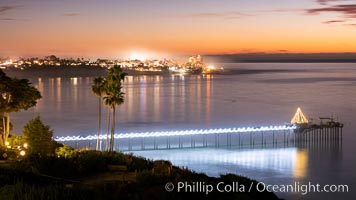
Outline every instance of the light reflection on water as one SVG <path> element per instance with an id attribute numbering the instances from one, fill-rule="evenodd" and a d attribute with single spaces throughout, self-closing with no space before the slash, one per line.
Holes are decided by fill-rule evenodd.
<path id="1" fill-rule="evenodd" d="M 192 163 L 199 165 L 208 165 L 211 163 L 223 163 L 223 165 L 232 165 L 237 169 L 241 168 L 248 169 L 252 169 L 264 171 L 272 171 L 273 173 L 282 174 L 285 176 L 290 176 L 294 178 L 305 178 L 307 171 L 308 155 L 305 150 L 299 150 L 294 147 L 292 148 L 266 149 L 245 149 L 241 150 L 213 149 L 166 150 L 144 151 L 133 152 L 134 154 L 156 160 L 170 160 L 174 164 L 180 166 L 192 166 Z M 222 172 L 210 171 L 207 174 L 215 176 L 219 175 Z M 200 172 L 200 170 L 193 167 L 192 169 Z"/>

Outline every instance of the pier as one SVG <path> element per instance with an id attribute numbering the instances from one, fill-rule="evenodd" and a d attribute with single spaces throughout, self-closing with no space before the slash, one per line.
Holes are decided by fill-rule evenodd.
<path id="1" fill-rule="evenodd" d="M 287 147 L 293 145 L 308 145 L 319 143 L 333 143 L 342 141 L 342 134 L 343 124 L 334 120 L 333 118 L 319 118 L 319 123 L 310 123 L 299 107 L 296 113 L 292 119 L 290 124 L 286 124 L 277 126 L 267 126 L 232 128 L 198 129 L 188 130 L 168 131 L 146 132 L 136 132 L 115 134 L 115 142 L 114 149 L 117 151 L 132 151 L 149 150 L 172 149 L 195 148 L 239 148 L 276 147 L 281 146 Z M 94 148 L 98 137 L 95 135 L 88 135 L 86 136 L 75 136 L 55 137 L 56 142 L 63 142 L 75 148 Z M 99 137 L 100 143 L 100 150 L 105 150 L 106 134 Z"/>
<path id="2" fill-rule="evenodd" d="M 298 143 L 302 143 L 309 144 L 321 142 L 328 143 L 340 141 L 342 139 L 343 129 L 343 124 L 338 122 L 333 121 L 333 119 L 329 119 L 332 120 L 325 124 L 324 123 L 316 124 L 312 124 L 300 125 L 296 130 L 296 139 Z"/>

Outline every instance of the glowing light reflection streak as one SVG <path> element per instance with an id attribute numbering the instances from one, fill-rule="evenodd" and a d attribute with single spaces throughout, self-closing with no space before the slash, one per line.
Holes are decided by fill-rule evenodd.
<path id="1" fill-rule="evenodd" d="M 228 128 L 206 129 L 185 130 L 179 131 L 169 131 L 153 132 L 127 133 L 115 134 L 115 139 L 143 138 L 156 137 L 165 137 L 176 136 L 199 135 L 217 134 L 232 133 L 246 133 L 251 132 L 274 131 L 294 130 L 298 127 L 294 125 L 284 125 L 282 126 L 272 126 L 258 127 L 236 128 Z M 97 135 L 89 135 L 87 136 L 71 136 L 59 137 L 55 137 L 54 140 L 59 142 L 72 141 L 97 140 Z M 99 139 L 106 139 L 106 135 L 101 135 Z"/>

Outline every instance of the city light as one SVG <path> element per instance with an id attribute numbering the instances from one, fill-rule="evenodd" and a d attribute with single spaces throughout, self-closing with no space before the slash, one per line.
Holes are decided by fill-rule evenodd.
<path id="1" fill-rule="evenodd" d="M 137 52 L 133 52 L 129 57 L 130 60 L 137 60 L 144 61 L 148 58 L 146 56 L 141 53 Z"/>
<path id="2" fill-rule="evenodd" d="M 208 64 L 207 69 L 211 70 L 214 70 L 216 67 L 213 65 L 209 65 Z"/>
<path id="3" fill-rule="evenodd" d="M 26 154 L 26 153 L 23 149 L 21 152 L 20 150 L 20 155 L 23 156 L 27 155 Z"/>
<path id="4" fill-rule="evenodd" d="M 23 147 L 27 149 L 28 148 L 28 144 L 26 143 L 24 143 Z"/>
<path id="5" fill-rule="evenodd" d="M 203 57 L 200 55 L 191 56 L 185 61 L 178 61 L 174 59 L 166 58 L 160 60 L 152 58 L 155 55 L 147 51 L 139 50 L 141 51 L 135 50 L 127 54 L 125 59 L 102 59 L 98 58 L 96 61 L 92 61 L 81 58 L 74 59 L 70 58 L 61 58 L 54 56 L 49 56 L 42 58 L 20 58 L 17 60 L 12 61 L 12 64 L 4 66 L 1 65 L 4 61 L 0 59 L 0 64 L 2 69 L 11 68 L 19 68 L 23 70 L 33 67 L 40 66 L 55 66 L 60 67 L 71 66 L 101 67 L 106 68 L 110 68 L 116 65 L 120 65 L 123 69 L 136 71 L 143 72 L 159 72 L 164 71 L 171 72 L 179 74 L 191 73 L 195 74 L 200 73 L 204 73 L 219 72 L 223 70 L 223 68 L 210 65 L 207 66 L 203 61 Z"/>
<path id="6" fill-rule="evenodd" d="M 207 66 L 203 68 L 204 72 L 205 73 L 220 72 L 222 72 L 224 69 L 221 67 L 217 67 L 214 65 L 207 65 Z"/>
<path id="7" fill-rule="evenodd" d="M 4 65 L 12 65 L 13 63 L 12 59 L 10 59 L 10 60 L 3 63 L 0 63 L 0 67 L 2 65 L 6 66 Z"/>
<path id="8" fill-rule="evenodd" d="M 9 146 L 10 144 L 7 140 L 5 143 L 5 146 Z"/>
<path id="9" fill-rule="evenodd" d="M 233 128 L 227 128 L 205 129 L 195 129 L 191 130 L 171 131 L 151 132 L 127 133 L 115 134 L 115 139 L 134 138 L 138 138 L 161 137 L 181 136 L 194 135 L 204 135 L 213 134 L 236 133 L 248 133 L 253 132 L 272 131 L 294 130 L 298 127 L 295 125 L 283 125 L 281 126 L 269 126 L 255 127 Z M 59 142 L 70 141 L 93 140 L 97 139 L 97 135 L 89 135 L 87 136 L 75 136 L 55 137 L 54 140 Z M 99 139 L 105 139 L 106 137 L 105 135 L 101 135 Z"/>

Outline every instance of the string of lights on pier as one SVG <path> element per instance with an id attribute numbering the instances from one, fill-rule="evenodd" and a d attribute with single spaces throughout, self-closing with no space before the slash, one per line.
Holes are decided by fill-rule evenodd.
<path id="1" fill-rule="evenodd" d="M 232 128 L 227 128 L 205 129 L 197 129 L 187 130 L 169 131 L 147 132 L 127 133 L 123 133 L 115 134 L 115 138 L 118 139 L 138 138 L 161 137 L 181 136 L 194 135 L 204 135 L 213 134 L 236 133 L 241 133 L 262 132 L 279 131 L 288 130 L 292 130 L 297 129 L 297 125 L 281 125 L 279 126 L 268 126 L 254 127 Z M 74 141 L 97 140 L 98 136 L 96 135 L 89 135 L 87 136 L 71 136 L 55 137 L 54 140 L 59 142 Z M 107 135 L 101 135 L 99 139 L 105 139 Z"/>

